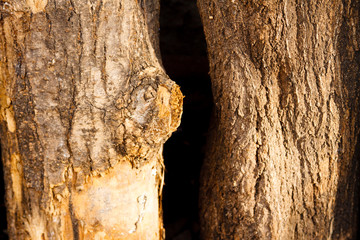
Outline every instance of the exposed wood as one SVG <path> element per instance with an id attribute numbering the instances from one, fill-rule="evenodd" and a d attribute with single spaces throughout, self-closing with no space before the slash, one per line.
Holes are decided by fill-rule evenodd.
<path id="1" fill-rule="evenodd" d="M 0 103 L 1 139 L 6 187 L 9 233 L 11 239 L 159 239 L 164 237 L 161 213 L 161 193 L 163 181 L 163 171 L 162 146 L 179 124 L 182 111 L 182 95 L 178 86 L 169 79 L 162 68 L 159 57 L 158 40 L 159 1 L 115 0 L 16 0 L 12 1 L 1 1 L 0 10 Z"/>
<path id="2" fill-rule="evenodd" d="M 359 1 L 299 1 L 293 0 L 277 1 L 197 0 L 207 40 L 215 107 L 214 116 L 205 164 L 202 170 L 202 182 L 200 201 L 203 239 L 354 239 L 357 228 L 359 166 L 356 150 L 359 116 L 359 70 L 360 56 Z"/>

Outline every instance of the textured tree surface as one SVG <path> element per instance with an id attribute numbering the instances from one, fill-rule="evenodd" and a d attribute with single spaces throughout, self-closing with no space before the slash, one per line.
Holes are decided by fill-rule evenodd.
<path id="1" fill-rule="evenodd" d="M 2 154 L 5 177 L 9 235 L 11 239 L 158 239 L 163 237 L 160 199 L 163 177 L 162 145 L 179 124 L 182 110 L 182 96 L 178 86 L 169 79 L 162 68 L 159 57 L 158 38 L 158 22 L 159 4 L 157 0 L 138 1 L 134 0 L 17 0 L 13 1 L 0 1 L 0 98 L 1 108 L 0 114 Z"/>
<path id="2" fill-rule="evenodd" d="M 202 239 L 355 239 L 357 206 L 358 164 L 356 149 L 358 129 L 360 58 L 359 2 L 354 0 L 314 1 L 298 1 L 292 0 L 276 1 L 198 0 L 207 40 L 215 108 L 207 155 L 202 171 L 202 180 L 200 198 Z"/>

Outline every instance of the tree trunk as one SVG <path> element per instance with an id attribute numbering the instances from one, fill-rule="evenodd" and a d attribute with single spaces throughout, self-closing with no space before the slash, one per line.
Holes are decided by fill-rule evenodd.
<path id="1" fill-rule="evenodd" d="M 161 194 L 163 179 L 162 145 L 179 124 L 182 111 L 182 96 L 178 86 L 171 81 L 165 73 L 160 63 L 158 43 L 158 25 L 159 4 L 158 0 L 88 0 L 16 0 L 12 1 L 1 1 L 0 38 L 0 68 L 1 134 L 2 154 L 6 184 L 6 196 L 9 237 L 13 239 L 157 239 L 163 238 L 161 210 Z"/>
<path id="2" fill-rule="evenodd" d="M 359 2 L 354 0 L 316 1 L 275 0 L 261 1 L 246 1 L 198 0 L 207 40 L 215 108 L 207 155 L 201 174 L 200 214 L 203 239 L 355 239 L 357 220 L 358 163 L 356 150 L 359 114 L 359 72 L 360 55 Z"/>

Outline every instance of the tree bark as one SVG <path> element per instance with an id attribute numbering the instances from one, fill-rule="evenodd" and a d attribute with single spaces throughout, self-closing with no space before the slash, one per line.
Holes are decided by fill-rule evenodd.
<path id="1" fill-rule="evenodd" d="M 164 175 L 163 171 L 162 146 L 179 124 L 182 111 L 182 95 L 178 86 L 167 77 L 160 63 L 158 41 L 158 28 L 159 0 L 88 0 L 16 0 L 12 1 L 1 1 L 0 8 L 0 82 L 0 112 L 2 155 L 6 185 L 7 216 L 9 236 L 13 239 L 158 239 L 164 237 L 161 208 L 161 193 Z"/>
<path id="2" fill-rule="evenodd" d="M 207 40 L 215 108 L 207 154 L 201 175 L 200 206 L 201 229 L 203 239 L 355 239 L 357 227 L 358 197 L 358 164 L 356 147 L 359 130 L 359 65 L 360 61 L 359 42 L 359 0 L 307 1 L 287 0 L 249 1 L 197 0 Z"/>

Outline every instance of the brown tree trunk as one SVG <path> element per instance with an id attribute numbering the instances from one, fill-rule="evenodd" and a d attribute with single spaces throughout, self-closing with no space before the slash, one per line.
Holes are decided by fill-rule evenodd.
<path id="1" fill-rule="evenodd" d="M 162 145 L 179 124 L 182 111 L 182 96 L 178 86 L 171 81 L 161 67 L 158 44 L 158 20 L 159 2 L 155 0 L 89 0 L 16 0 L 0 2 L 0 70 L 1 134 L 2 154 L 6 184 L 6 197 L 8 213 L 8 231 L 11 239 L 159 239 L 163 237 L 160 199 L 163 177 Z"/>
<path id="2" fill-rule="evenodd" d="M 202 169 L 200 198 L 202 235 L 204 239 L 355 239 L 357 212 L 358 161 L 356 155 L 359 113 L 359 65 L 360 55 L 359 2 L 354 0 L 314 1 L 299 1 L 295 0 L 275 1 L 199 0 L 198 2 L 207 40 L 215 108 L 206 161 Z"/>

